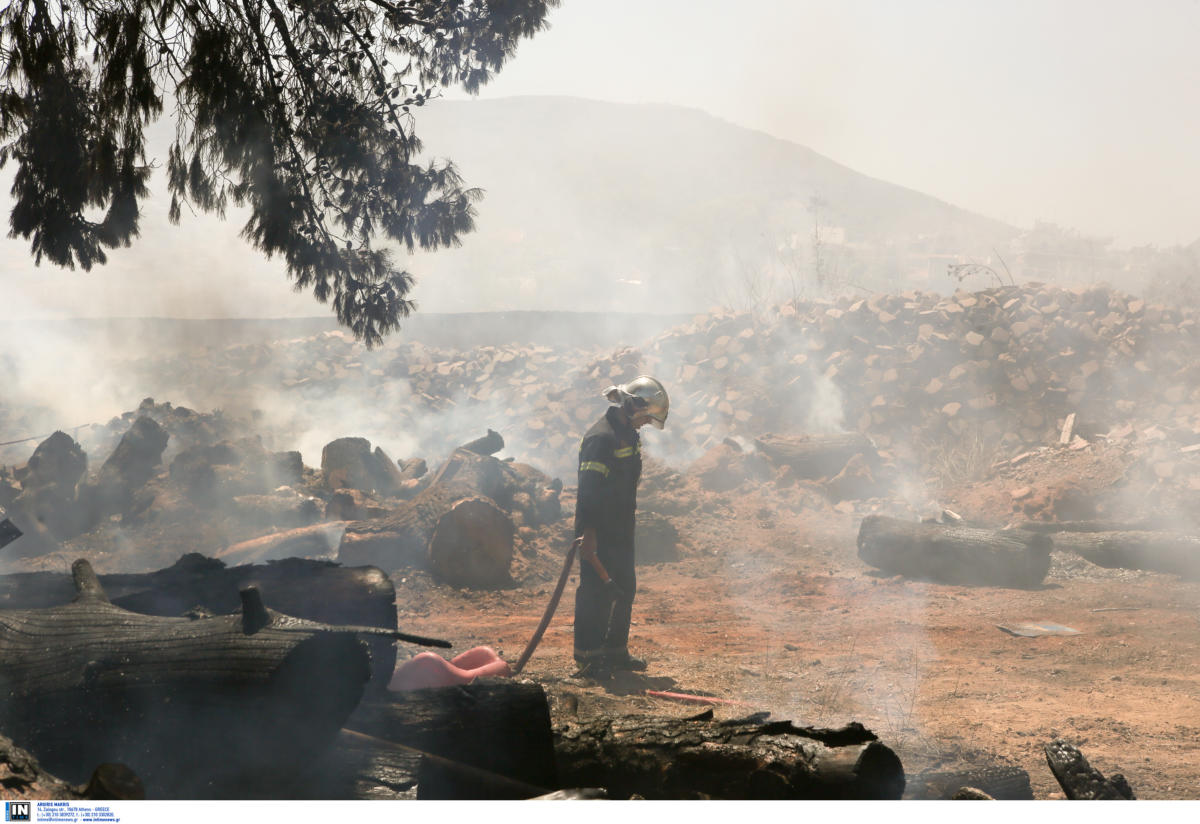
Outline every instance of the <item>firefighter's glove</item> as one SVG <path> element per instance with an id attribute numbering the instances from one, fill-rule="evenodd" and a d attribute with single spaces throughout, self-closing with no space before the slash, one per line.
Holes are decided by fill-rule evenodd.
<path id="1" fill-rule="evenodd" d="M 614 581 L 610 580 L 604 583 L 605 591 L 609 599 L 614 602 L 618 602 L 627 599 L 627 595 L 623 589 Z"/>

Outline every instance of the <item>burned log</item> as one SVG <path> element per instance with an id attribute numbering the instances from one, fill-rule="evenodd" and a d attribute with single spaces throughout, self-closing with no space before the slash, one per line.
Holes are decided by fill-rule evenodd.
<path id="1" fill-rule="evenodd" d="M 338 548 L 338 561 L 347 565 L 373 564 L 387 570 L 405 567 L 423 568 L 426 563 L 428 543 L 440 517 L 455 502 L 474 495 L 469 488 L 448 484 L 439 484 L 428 487 L 388 517 L 348 523 Z"/>
<path id="2" fill-rule="evenodd" d="M 1024 521 L 1013 524 L 1008 528 L 1053 535 L 1065 532 L 1082 533 L 1144 531 L 1153 531 L 1155 524 L 1148 521 L 1136 522 L 1125 522 L 1094 520 L 1082 521 Z"/>
<path id="3" fill-rule="evenodd" d="M 1190 579 L 1200 578 L 1200 536 L 1154 531 L 1116 531 L 1101 532 L 1056 533 L 1053 537 L 1054 548 L 1076 553 L 1088 561 L 1101 567 L 1148 570 L 1174 574 Z"/>
<path id="4" fill-rule="evenodd" d="M 1122 774 L 1114 774 L 1109 779 L 1093 767 L 1076 747 L 1060 739 L 1056 739 L 1044 746 L 1048 765 L 1069 800 L 1135 800 L 1134 792 Z"/>
<path id="5" fill-rule="evenodd" d="M 503 449 L 505 445 L 503 438 L 499 433 L 489 428 L 486 435 L 464 444 L 458 448 L 482 455 L 493 455 Z"/>
<path id="6" fill-rule="evenodd" d="M 510 517 L 487 498 L 474 497 L 457 501 L 440 517 L 429 542 L 429 561 L 432 572 L 441 580 L 457 586 L 488 588 L 502 586 L 511 583 L 510 571 L 513 555 L 515 528 Z"/>
<path id="7" fill-rule="evenodd" d="M 338 560 L 348 565 L 373 564 L 389 570 L 407 566 L 430 569 L 447 583 L 466 586 L 500 586 L 509 582 L 509 568 L 512 562 L 514 527 L 508 515 L 488 500 L 479 496 L 469 487 L 454 483 L 434 483 L 388 518 L 352 523 L 347 527 L 338 552 Z"/>
<path id="8" fill-rule="evenodd" d="M 494 501 L 506 503 L 515 491 L 505 473 L 504 463 L 492 456 L 475 452 L 460 446 L 439 468 L 430 481 L 429 486 L 433 487 L 442 484 L 454 484 L 472 490 L 473 494 L 490 498 Z"/>
<path id="9" fill-rule="evenodd" d="M 129 765 L 144 781 L 152 797 L 241 797 L 250 786 L 265 786 L 293 772 L 328 747 L 360 699 L 369 674 L 367 650 L 352 632 L 330 631 L 324 625 L 294 619 L 266 609 L 254 588 L 243 589 L 241 614 L 195 619 L 138 615 L 110 603 L 88 562 L 79 560 L 71 568 L 78 596 L 68 605 L 38 610 L 0 611 L 0 729 L 19 745 L 36 752 L 46 768 L 70 781 L 84 781 L 95 764 L 112 761 Z"/>
<path id="10" fill-rule="evenodd" d="M 567 721 L 554 727 L 560 781 L 566 786 L 605 786 L 613 798 L 628 798 L 636 794 L 648 799 L 900 799 L 906 781 L 900 759 L 872 733 L 856 723 L 839 730 L 800 728 L 787 721 L 765 723 L 760 716 L 714 723 L 710 713 L 690 719 L 645 716 L 598 719 L 584 722 Z"/>
<path id="11" fill-rule="evenodd" d="M 374 567 L 343 567 L 330 562 L 293 558 L 263 565 L 226 566 L 224 562 L 190 552 L 169 568 L 146 574 L 109 574 L 97 576 L 101 585 L 113 605 L 145 615 L 179 617 L 197 608 L 219 616 L 240 609 L 239 591 L 251 585 L 259 589 L 265 605 L 284 614 L 332 625 L 357 625 L 395 630 L 397 623 L 394 585 L 385 573 Z M 0 609 L 36 609 L 68 604 L 77 594 L 71 575 L 63 573 L 36 572 L 0 576 Z M 397 656 L 393 638 L 370 636 L 364 638 L 370 650 L 373 686 L 382 690 L 390 680 Z"/>
<path id="12" fill-rule="evenodd" d="M 987 766 L 939 772 L 923 772 L 909 779 L 905 798 L 924 800 L 956 798 L 963 789 L 972 789 L 983 792 L 990 798 L 997 800 L 1034 800 L 1029 774 L 1025 770 L 1015 766 L 995 764 Z"/>
<path id="13" fill-rule="evenodd" d="M 337 439 L 327 444 L 322 450 L 321 469 L 326 488 L 332 491 L 342 488 L 352 488 L 366 491 L 376 490 L 383 494 L 392 494 L 399 490 L 405 480 L 398 467 L 379 446 L 372 452 L 370 442 L 364 438 L 347 437 Z"/>
<path id="14" fill-rule="evenodd" d="M 1001 531 L 934 523 L 919 523 L 872 515 L 863 519 L 857 539 L 858 555 L 863 561 L 886 573 L 950 584 L 1027 588 L 1041 585 L 1049 569 L 1052 542 L 1048 536 L 1011 530 Z"/>
<path id="15" fill-rule="evenodd" d="M 418 798 L 527 798 L 558 788 L 548 703 L 541 685 L 497 679 L 481 679 L 466 685 L 392 693 L 387 700 L 364 701 L 346 723 L 347 729 L 379 741 L 386 741 L 426 755 L 418 772 Z"/>
<path id="16" fill-rule="evenodd" d="M 812 480 L 831 477 L 839 473 L 849 460 L 856 455 L 864 455 L 870 463 L 876 461 L 878 456 L 871 441 L 864 435 L 853 433 L 841 435 L 819 436 L 786 436 L 767 434 L 755 439 L 757 450 L 775 464 L 789 467 L 796 478 Z"/>
<path id="17" fill-rule="evenodd" d="M 4 509 L 0 506 L 0 548 L 4 547 L 18 538 L 22 536 L 22 532 L 9 518 Z"/>

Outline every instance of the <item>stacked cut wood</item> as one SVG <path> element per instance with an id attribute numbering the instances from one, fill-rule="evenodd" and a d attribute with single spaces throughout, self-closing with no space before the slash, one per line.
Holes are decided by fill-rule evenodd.
<path id="1" fill-rule="evenodd" d="M 653 338 L 606 351 L 512 344 L 453 351 L 398 339 L 370 352 L 340 331 L 264 346 L 235 346 L 178 364 L 201 383 L 216 387 L 252 371 L 258 386 L 276 386 L 296 419 L 321 420 L 330 397 L 352 390 L 361 431 L 417 434 L 417 453 L 435 459 L 462 443 L 462 420 L 502 430 L 511 452 L 552 475 L 573 480 L 576 444 L 607 406 L 600 394 L 608 385 L 646 372 L 662 379 L 673 399 L 667 429 L 646 439 L 648 451 L 663 458 L 693 459 L 731 436 L 747 444 L 764 433 L 803 434 L 861 433 L 882 449 L 969 436 L 1017 452 L 1034 445 L 1057 444 L 1072 413 L 1071 445 L 1130 424 L 1137 437 L 1160 430 L 1173 445 L 1153 471 L 1175 477 L 1175 464 L 1200 467 L 1200 450 L 1179 451 L 1200 444 L 1200 369 L 1193 356 L 1200 328 L 1191 309 L 1158 306 L 1105 287 L 1060 288 L 1033 283 L 946 295 L 918 292 L 784 304 L 768 317 L 724 310 L 700 315 Z M 182 449 L 186 424 L 217 426 L 152 406 L 141 411 L 162 422 Z"/>
<path id="2" fill-rule="evenodd" d="M 426 487 L 411 500 L 403 502 L 386 517 L 347 524 L 338 551 L 339 561 L 349 564 L 375 564 L 391 569 L 408 566 L 429 569 L 441 580 L 458 586 L 495 587 L 509 583 L 516 531 L 555 522 L 562 515 L 558 496 L 562 485 L 528 465 L 502 461 L 474 450 L 503 447 L 503 440 L 494 432 L 488 436 L 455 451 L 433 474 Z"/>
<path id="3" fill-rule="evenodd" d="M 1000 531 L 967 526 L 909 522 L 883 516 L 870 515 L 863 520 L 857 540 L 858 554 L 863 561 L 889 574 L 920 578 L 948 584 L 1031 588 L 1041 584 L 1049 570 L 1052 545 L 1049 537 L 1043 534 L 1013 530 Z"/>
<path id="4" fill-rule="evenodd" d="M 669 388 L 673 404 L 667 431 L 655 434 L 651 449 L 695 455 L 731 436 L 750 440 L 767 432 L 802 433 L 819 424 L 868 435 L 881 448 L 921 439 L 969 435 L 1013 446 L 1056 443 L 1066 417 L 1076 411 L 1087 430 L 1104 432 L 1128 419 L 1200 432 L 1200 392 L 1192 353 L 1199 331 L 1191 311 L 1157 306 L 1102 286 L 1070 289 L 1028 284 L 944 296 L 920 292 L 787 304 L 765 322 L 747 313 L 719 311 L 697 317 L 647 342 L 602 354 L 527 346 L 481 347 L 465 352 L 438 350 L 411 343 L 388 349 L 379 362 L 383 375 L 405 380 L 413 402 L 410 413 L 416 420 L 433 411 L 476 409 L 491 425 L 505 426 L 505 438 L 523 458 L 556 474 L 569 475 L 575 445 L 606 405 L 598 396 L 605 386 L 641 372 L 658 375 Z M 835 414 L 824 421 L 812 421 L 814 403 L 835 394 Z M 511 429 L 496 415 L 518 422 Z"/>

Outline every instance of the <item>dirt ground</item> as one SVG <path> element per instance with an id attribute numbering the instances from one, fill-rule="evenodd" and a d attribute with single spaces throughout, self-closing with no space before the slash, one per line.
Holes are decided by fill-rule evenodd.
<path id="1" fill-rule="evenodd" d="M 724 698 L 714 711 L 719 719 L 764 711 L 802 725 L 835 726 L 858 720 L 899 754 L 908 777 L 907 797 L 929 797 L 931 782 L 948 774 L 1014 766 L 1026 770 L 1036 799 L 1064 798 L 1045 760 L 1042 746 L 1058 736 L 1076 745 L 1103 774 L 1122 773 L 1142 799 L 1198 799 L 1200 791 L 1200 582 L 1148 571 L 1100 568 L 1070 553 L 1055 551 L 1047 580 L 1035 590 L 952 586 L 881 575 L 856 557 L 856 533 L 862 518 L 871 512 L 912 518 L 944 506 L 971 521 L 998 527 L 1019 519 L 1130 518 L 1144 502 L 1120 493 L 1132 465 L 1125 449 L 1099 441 L 1083 451 L 1054 447 L 987 473 L 987 481 L 928 487 L 925 509 L 908 508 L 896 498 L 830 503 L 817 485 L 801 481 L 748 481 L 728 492 L 707 492 L 698 477 L 650 467 L 643 477 L 640 509 L 669 516 L 680 532 L 678 561 L 640 566 L 630 648 L 650 661 L 648 672 L 601 683 L 577 677 L 571 656 L 574 574 L 553 622 L 522 676 L 546 685 L 553 712 L 694 715 L 704 706 L 647 696 L 647 688 Z M 398 590 L 399 626 L 406 631 L 450 639 L 455 653 L 480 644 L 492 646 L 511 662 L 517 659 L 537 625 L 559 575 L 570 539 L 573 489 L 563 495 L 563 519 L 518 542 L 513 587 L 489 591 L 463 590 L 437 583 L 425 571 L 388 570 Z M 186 551 L 212 552 L 230 539 L 202 518 L 176 521 L 150 520 L 141 530 L 83 535 L 52 555 L 29 560 L 28 568 L 65 570 L 75 557 L 89 557 L 99 572 L 118 571 L 136 556 L 142 570 L 168 566 Z M 1078 630 L 1078 634 L 1018 638 L 996 625 L 1048 621 Z"/>
<path id="2" fill-rule="evenodd" d="M 682 517 L 682 560 L 640 567 L 631 648 L 651 661 L 647 674 L 601 683 L 575 677 L 571 654 L 574 575 L 553 623 L 523 675 L 547 684 L 555 711 L 691 715 L 702 707 L 646 696 L 646 688 L 720 697 L 734 703 L 716 707 L 718 719 L 764 710 L 799 723 L 828 726 L 859 720 L 899 754 L 909 779 L 908 797 L 920 797 L 931 776 L 998 766 L 1024 768 L 1036 799 L 1064 798 L 1046 762 L 1042 746 L 1058 736 L 1076 745 L 1103 774 L 1122 773 L 1143 799 L 1200 799 L 1200 583 L 1158 573 L 1097 567 L 1072 554 L 1055 551 L 1047 581 L 1033 590 L 952 586 L 882 576 L 857 559 L 855 537 L 862 516 L 891 506 L 878 500 L 831 506 L 819 503 L 803 484 L 780 488 L 769 482 L 719 494 L 702 491 L 691 482 L 682 497 L 698 504 Z M 421 573 L 396 571 L 401 628 L 451 638 L 458 649 L 488 643 L 510 661 L 517 659 L 551 594 L 569 539 L 568 518 L 520 548 L 525 566 L 514 589 L 479 594 L 436 585 Z M 1096 449 L 1085 454 L 1055 452 L 984 482 L 940 491 L 939 500 L 965 517 L 1002 524 L 1005 515 L 1025 517 L 1033 512 L 1012 501 L 1012 486 L 1032 482 L 1042 506 L 1107 487 L 1122 473 L 1116 456 Z M 1029 638 L 1007 634 L 996 625 L 1037 621 L 1065 625 L 1079 634 Z M 655 505 L 653 489 L 643 482 L 643 508 Z"/>

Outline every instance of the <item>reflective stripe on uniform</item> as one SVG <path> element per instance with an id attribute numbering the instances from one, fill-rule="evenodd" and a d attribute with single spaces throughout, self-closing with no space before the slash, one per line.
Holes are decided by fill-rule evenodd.
<path id="1" fill-rule="evenodd" d="M 640 454 L 640 443 L 639 445 L 616 449 L 614 453 L 615 457 L 620 458 L 628 458 L 635 454 Z"/>
<path id="2" fill-rule="evenodd" d="M 585 461 L 580 463 L 579 470 L 581 472 L 590 470 L 598 472 L 605 476 L 609 475 L 609 468 L 603 463 L 595 461 Z"/>

